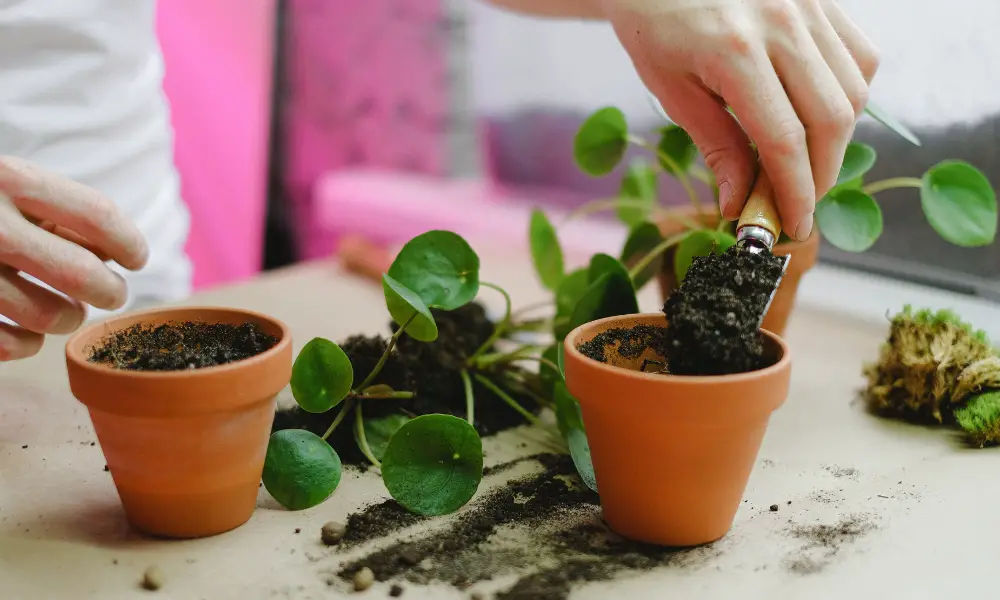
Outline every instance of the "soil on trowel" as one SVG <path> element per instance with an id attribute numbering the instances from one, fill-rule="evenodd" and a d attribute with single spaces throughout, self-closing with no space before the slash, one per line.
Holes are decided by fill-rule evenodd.
<path id="1" fill-rule="evenodd" d="M 137 324 L 122 330 L 109 334 L 90 350 L 89 361 L 108 365 L 119 369 L 142 371 L 171 371 L 197 369 L 221 365 L 247 359 L 262 353 L 274 346 L 278 340 L 260 329 L 257 325 L 249 322 L 238 325 L 200 322 L 174 322 L 157 325 Z"/>
<path id="2" fill-rule="evenodd" d="M 663 308 L 668 324 L 664 354 L 669 372 L 682 375 L 716 375 L 754 371 L 773 364 L 776 359 L 767 353 L 758 326 L 758 322 L 782 273 L 783 259 L 767 252 L 754 253 L 732 246 L 724 252 L 695 258 L 680 287 L 668 297 Z"/>
<path id="3" fill-rule="evenodd" d="M 465 392 L 460 372 L 467 359 L 492 336 L 495 325 L 488 319 L 483 305 L 473 302 L 453 311 L 431 310 L 440 332 L 435 342 L 420 342 L 405 334 L 400 337 L 396 346 L 373 384 L 385 384 L 396 390 L 414 392 L 414 397 L 407 399 L 381 399 L 364 403 L 364 415 L 367 420 L 400 413 L 411 417 L 431 413 L 443 413 L 465 418 L 466 412 Z M 482 437 L 525 423 L 525 418 L 475 380 L 472 387 L 476 400 L 475 427 Z M 380 336 L 356 336 L 345 339 L 340 345 L 351 360 L 356 378 L 363 378 L 372 370 L 385 350 L 388 340 Z M 296 406 L 276 413 L 273 430 L 302 428 L 322 436 L 335 416 L 335 411 L 319 414 L 307 413 Z M 359 464 L 367 460 L 357 447 L 351 427 L 340 426 L 328 439 L 346 464 Z M 525 408 L 535 414 L 541 408 L 528 391 L 505 379 L 497 382 Z M 516 366 L 504 365 L 509 372 L 521 372 Z M 390 327 L 393 332 L 399 327 L 391 323 Z"/>
<path id="4" fill-rule="evenodd" d="M 713 559 L 719 552 L 709 547 L 678 550 L 655 547 L 626 540 L 608 530 L 601 520 L 598 496 L 579 481 L 570 456 L 542 454 L 527 458 L 542 463 L 543 471 L 511 481 L 486 494 L 452 519 L 450 524 L 394 543 L 348 562 L 336 574 L 343 582 L 350 582 L 356 573 L 365 568 L 371 569 L 377 581 L 406 581 L 418 585 L 442 582 L 464 591 L 480 583 L 519 573 L 519 578 L 492 597 L 507 600 L 535 599 L 560 600 L 567 598 L 573 587 L 588 582 L 609 580 L 630 571 L 642 571 L 665 566 L 696 568 Z M 359 539 L 389 538 L 393 531 L 371 535 L 382 529 L 380 524 L 368 520 L 363 532 L 352 532 Z"/>
<path id="5" fill-rule="evenodd" d="M 609 362 L 607 352 L 611 350 L 626 359 L 634 359 L 640 357 L 649 347 L 661 354 L 665 343 L 666 328 L 647 325 L 638 325 L 628 328 L 617 328 L 606 330 L 578 347 L 579 351 L 587 357 L 600 362 Z"/>

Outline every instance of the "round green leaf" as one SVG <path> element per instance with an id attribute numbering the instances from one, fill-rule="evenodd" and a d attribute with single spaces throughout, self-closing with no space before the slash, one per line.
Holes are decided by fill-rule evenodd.
<path id="1" fill-rule="evenodd" d="M 416 293 L 386 274 L 383 274 L 383 289 L 387 308 L 394 321 L 401 326 L 413 317 L 406 329 L 406 333 L 418 341 L 430 342 L 437 339 L 438 331 L 435 321 L 427 306 Z"/>
<path id="2" fill-rule="evenodd" d="M 564 265 L 562 252 L 556 231 L 544 212 L 539 209 L 533 209 L 530 221 L 529 239 L 531 253 L 536 272 L 544 287 L 550 290 L 555 290 L 564 276 Z"/>
<path id="3" fill-rule="evenodd" d="M 443 414 L 429 414 L 414 418 L 400 428 L 390 439 L 382 461 L 382 478 L 391 496 L 411 512 L 426 516 L 434 516 L 452 513 L 467 503 L 474 495 L 482 478 L 483 464 L 482 443 L 474 428 L 465 419 Z"/>
<path id="4" fill-rule="evenodd" d="M 659 229 L 655 224 L 648 222 L 643 222 L 634 227 L 630 232 L 621 254 L 621 262 L 627 264 L 633 260 L 638 261 L 664 240 Z M 634 284 L 637 289 L 641 289 L 648 281 L 658 273 L 662 266 L 662 253 L 645 269 L 635 278 Z"/>
<path id="5" fill-rule="evenodd" d="M 569 320 L 576 305 L 587 289 L 590 281 L 587 268 L 581 268 L 573 271 L 564 277 L 556 291 L 555 297 L 556 307 L 556 320 L 560 321 L 554 328 L 554 334 L 557 340 L 564 339 L 569 332 Z"/>
<path id="6" fill-rule="evenodd" d="M 640 156 L 631 162 L 623 178 L 619 195 L 620 199 L 628 201 L 628 205 L 620 205 L 617 209 L 617 214 L 620 220 L 630 227 L 637 225 L 646 219 L 654 205 L 657 193 L 657 174 L 648 161 Z M 635 202 L 643 202 L 644 206 L 635 206 Z"/>
<path id="7" fill-rule="evenodd" d="M 658 145 L 659 151 L 671 159 L 679 167 L 682 172 L 687 172 L 697 157 L 698 150 L 690 136 L 685 130 L 676 125 L 670 125 L 660 130 L 661 135 Z M 659 162 L 666 172 L 676 176 L 676 171 L 670 164 L 659 156 Z"/>
<path id="8" fill-rule="evenodd" d="M 394 413 L 381 418 L 371 419 L 364 419 L 364 424 L 365 438 L 374 457 L 381 461 L 384 456 L 388 443 L 392 436 L 404 425 L 411 419 L 403 414 Z M 355 429 L 355 438 L 360 448 L 360 442 L 357 438 L 357 434 Z"/>
<path id="9" fill-rule="evenodd" d="M 611 172 L 623 158 L 627 145 L 628 128 L 624 113 L 616 107 L 605 107 L 595 112 L 584 121 L 574 138 L 574 157 L 581 170 L 592 176 L 600 176 Z"/>
<path id="10" fill-rule="evenodd" d="M 596 281 L 603 274 L 613 272 L 628 277 L 628 269 L 617 259 L 607 254 L 601 253 L 596 253 L 591 259 L 588 268 L 588 278 L 590 282 Z"/>
<path id="11" fill-rule="evenodd" d="M 401 250 L 387 272 L 391 277 L 417 294 L 427 307 L 451 310 L 461 307 L 474 299 L 478 293 L 480 261 L 478 255 L 462 237 L 450 231 L 432 230 L 417 236 L 409 241 Z"/>
<path id="12" fill-rule="evenodd" d="M 583 324 L 606 317 L 638 313 L 638 303 L 632 282 L 628 275 L 616 270 L 608 270 L 591 283 L 573 310 L 569 325 L 569 332 Z"/>
<path id="13" fill-rule="evenodd" d="M 297 429 L 287 429 L 273 433 L 269 439 L 262 478 L 265 489 L 283 506 L 291 510 L 307 509 L 323 502 L 335 491 L 341 479 L 342 467 L 339 456 L 325 440 L 307 430 Z"/>
<path id="14" fill-rule="evenodd" d="M 855 189 L 840 189 L 832 192 L 816 205 L 815 218 L 823 237 L 835 246 L 843 250 L 853 252 L 862 252 L 871 247 L 881 234 L 883 225 L 882 215 L 879 205 L 868 195 Z"/>
<path id="15" fill-rule="evenodd" d="M 587 487 L 596 492 L 597 488 L 589 445 L 585 432 L 582 418 L 582 414 L 578 401 L 569 393 L 568 389 L 563 381 L 558 381 L 555 386 L 553 395 L 558 426 L 560 431 L 567 442 L 573 462 L 580 477 Z"/>
<path id="16" fill-rule="evenodd" d="M 963 247 L 977 247 L 991 244 L 995 239 L 998 215 L 996 195 L 988 179 L 976 168 L 965 162 L 950 160 L 939 163 L 926 172 L 922 180 L 921 203 L 927 221 L 942 238 L 955 245 Z"/>
<path id="17" fill-rule="evenodd" d="M 334 342 L 318 337 L 309 341 L 298 354 L 293 365 L 290 385 L 292 393 L 298 405 L 308 413 L 323 413 L 338 405 L 351 390 L 353 383 L 353 367 L 346 353 Z"/>
<path id="18" fill-rule="evenodd" d="M 712 230 L 695 230 L 685 237 L 678 245 L 675 253 L 674 262 L 675 275 L 679 283 L 683 280 L 695 257 L 706 256 L 713 253 L 720 254 L 737 242 L 729 233 Z"/>
<path id="19" fill-rule="evenodd" d="M 854 142 L 850 142 L 846 150 L 844 159 L 838 176 L 837 185 L 844 184 L 859 179 L 873 167 L 877 158 L 876 152 L 872 147 L 862 143 Z"/>

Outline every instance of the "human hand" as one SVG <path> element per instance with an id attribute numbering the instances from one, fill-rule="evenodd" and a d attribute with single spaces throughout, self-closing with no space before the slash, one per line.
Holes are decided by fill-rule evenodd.
<path id="1" fill-rule="evenodd" d="M 0 362 L 32 356 L 40 349 L 45 334 L 65 334 L 76 330 L 86 318 L 85 304 L 108 310 L 120 308 L 127 300 L 126 281 L 104 263 L 110 259 L 130 270 L 142 269 L 148 258 L 148 248 L 140 231 L 112 202 L 94 189 L 45 171 L 38 166 L 16 158 L 0 156 L 0 313 L 18 325 L 0 324 Z M 26 279 L 21 273 L 32 276 L 69 297 L 64 297 Z"/>
<path id="2" fill-rule="evenodd" d="M 878 51 L 834 0 L 598 0 L 646 86 L 658 99 L 669 117 L 689 133 L 718 181 L 720 209 L 726 220 L 739 218 L 759 166 L 768 174 L 784 230 L 793 238 L 804 241 L 812 230 L 814 206 L 836 183 L 843 156 L 868 97 L 868 87 L 878 68 Z"/>

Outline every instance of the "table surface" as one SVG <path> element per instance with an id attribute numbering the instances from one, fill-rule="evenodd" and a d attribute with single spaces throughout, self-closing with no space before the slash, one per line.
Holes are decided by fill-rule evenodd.
<path id="1" fill-rule="evenodd" d="M 574 588 L 572 599 L 605 598 L 609 591 L 638 598 L 904 598 L 942 597 L 994 589 L 995 552 L 992 533 L 1000 528 L 1000 511 L 994 510 L 994 493 L 1000 491 L 993 450 L 967 450 L 951 433 L 873 418 L 856 400 L 862 360 L 874 358 L 886 328 L 800 303 L 786 333 L 795 356 L 791 388 L 787 403 L 774 415 L 733 530 L 695 565 L 664 567 Z M 262 490 L 252 521 L 232 532 L 203 540 L 165 541 L 147 539 L 128 529 L 85 410 L 69 393 L 60 338 L 55 338 L 33 359 L 0 365 L 0 599 L 111 599 L 142 597 L 137 582 L 148 565 L 158 565 L 167 582 L 156 598 L 326 598 L 353 595 L 347 588 L 326 582 L 343 557 L 319 543 L 319 526 L 387 496 L 378 474 L 347 472 L 335 495 L 319 507 L 299 512 L 284 511 Z M 272 273 L 250 282 L 198 294 L 183 304 L 222 304 L 260 310 L 284 320 L 292 327 L 296 349 L 315 335 L 337 340 L 353 333 L 384 331 L 387 320 L 380 288 L 341 272 L 333 263 L 314 263 Z M 497 251 L 482 254 L 483 278 L 506 286 L 520 306 L 546 297 L 526 270 L 527 258 Z M 484 441 L 488 465 L 546 449 L 545 434 L 525 426 Z M 824 545 L 794 535 L 795 527 L 842 524 L 853 519 L 867 524 L 866 533 Z M 404 598 L 468 598 L 470 593 L 445 586 L 405 586 Z M 640 298 L 643 310 L 656 310 L 658 301 L 650 285 Z M 389 585 L 378 582 L 364 597 L 387 597 Z M 501 304 L 485 289 L 483 299 L 494 309 Z"/>

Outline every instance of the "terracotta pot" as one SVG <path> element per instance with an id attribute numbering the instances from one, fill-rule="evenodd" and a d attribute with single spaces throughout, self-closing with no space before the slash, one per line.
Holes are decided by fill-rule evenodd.
<path id="1" fill-rule="evenodd" d="M 627 328 L 641 324 L 666 326 L 662 313 L 609 317 L 578 327 L 566 337 L 564 366 L 568 389 L 580 402 L 605 522 L 619 534 L 637 541 L 676 547 L 699 545 L 721 539 L 731 528 L 772 412 L 786 400 L 792 360 L 786 343 L 775 334 L 764 331 L 769 349 L 779 362 L 762 370 L 723 376 L 670 376 L 638 371 L 643 358 L 659 358 L 651 351 L 633 360 L 624 360 L 614 352 L 608 352 L 608 364 L 585 357 L 576 348 L 609 328 Z"/>
<path id="2" fill-rule="evenodd" d="M 804 242 L 789 242 L 776 245 L 773 253 L 780 256 L 791 255 L 791 260 L 773 301 L 763 321 L 762 328 L 782 336 L 795 301 L 798 286 L 803 275 L 816 264 L 818 254 L 820 235 L 814 228 L 812 235 Z M 657 277 L 663 301 L 678 287 L 674 271 L 674 249 L 670 249 L 664 255 L 663 267 Z M 657 223 L 664 237 L 683 232 L 684 225 L 674 220 L 665 219 Z M 699 221 L 710 227 L 717 226 L 720 216 L 716 213 L 702 217 Z M 677 208 L 677 212 L 690 219 L 696 219 L 693 207 Z"/>
<path id="3" fill-rule="evenodd" d="M 83 328 L 66 342 L 66 359 L 71 391 L 87 408 L 129 522 L 139 531 L 160 536 L 182 538 L 209 536 L 231 530 L 245 523 L 253 514 L 275 409 L 276 395 L 290 381 L 292 362 L 291 334 L 286 325 L 270 317 L 250 311 L 226 308 L 195 307 L 158 309 L 127 314 Z M 86 361 L 90 348 L 108 333 L 140 323 L 159 324 L 174 321 L 196 321 L 233 324 L 251 322 L 280 341 L 264 353 L 242 361 L 203 369 L 167 372 L 128 371 Z"/>

